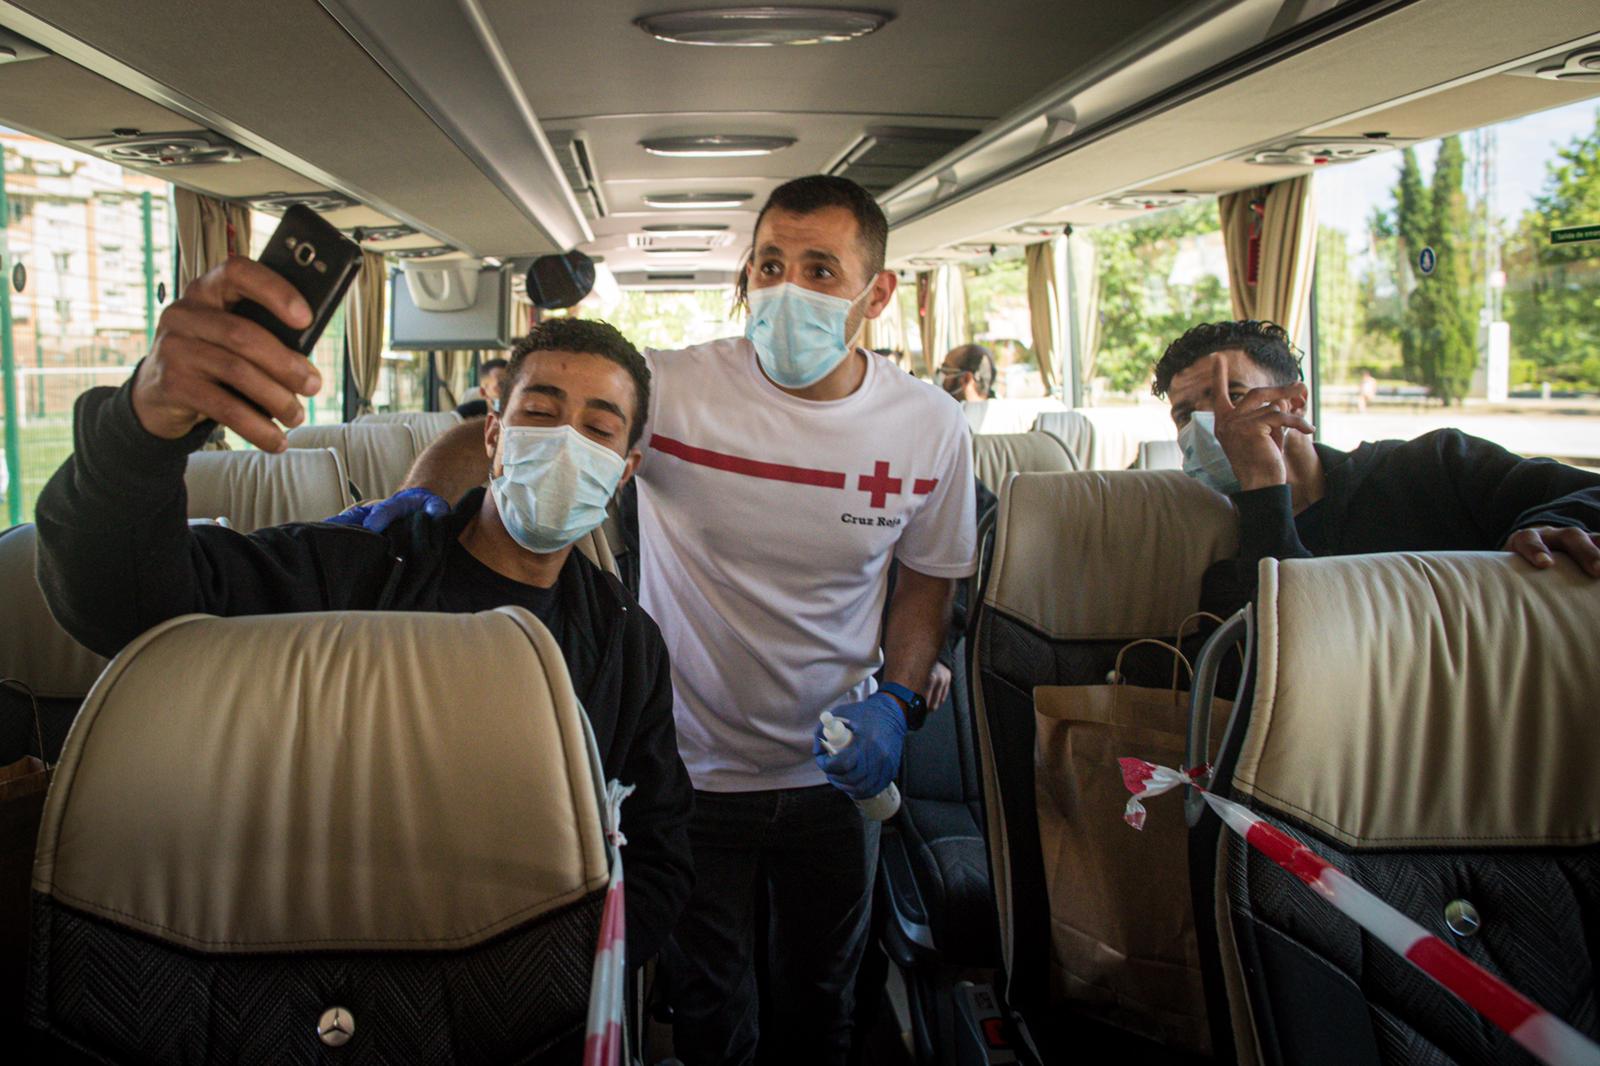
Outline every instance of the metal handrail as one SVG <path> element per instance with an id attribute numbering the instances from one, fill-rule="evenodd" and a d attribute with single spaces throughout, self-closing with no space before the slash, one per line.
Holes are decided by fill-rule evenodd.
<path id="1" fill-rule="evenodd" d="M 1253 609 L 1247 605 L 1224 621 L 1205 643 L 1197 659 L 1194 679 L 1191 687 L 1184 769 L 1188 770 L 1207 765 L 1210 749 L 1211 710 L 1220 666 L 1226 654 L 1242 640 L 1244 644 L 1243 666 L 1236 696 L 1224 731 L 1223 744 L 1224 748 L 1232 737 L 1253 661 L 1255 628 Z M 1203 797 L 1196 791 L 1190 790 L 1185 797 L 1185 813 L 1187 824 L 1192 827 L 1197 824 L 1206 807 Z M 1206 772 L 1196 783 L 1210 787 L 1215 770 L 1207 766 Z"/>

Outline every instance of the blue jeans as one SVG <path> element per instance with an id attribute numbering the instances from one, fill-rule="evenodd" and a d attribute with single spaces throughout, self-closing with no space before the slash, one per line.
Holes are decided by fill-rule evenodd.
<path id="1" fill-rule="evenodd" d="M 879 825 L 863 817 L 849 798 L 830 785 L 810 788 L 742 793 L 697 792 L 689 831 L 696 872 L 695 890 L 662 958 L 674 1015 L 674 1052 L 686 1066 L 750 1066 L 760 1042 L 762 1063 L 845 1064 L 850 1046 L 854 978 L 867 944 Z M 773 1001 L 763 1013 L 758 998 L 755 965 L 757 936 L 765 937 L 766 988 Z M 757 914 L 766 910 L 766 928 L 756 929 Z M 762 1032 L 759 1019 L 765 1014 L 769 1031 Z"/>

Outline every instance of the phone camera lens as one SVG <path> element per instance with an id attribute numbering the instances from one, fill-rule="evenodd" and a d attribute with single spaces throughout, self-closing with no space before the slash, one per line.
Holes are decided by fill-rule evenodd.
<path id="1" fill-rule="evenodd" d="M 309 242 L 302 241 L 294 250 L 293 255 L 296 262 L 302 266 L 309 266 L 316 258 L 316 251 L 314 246 Z"/>

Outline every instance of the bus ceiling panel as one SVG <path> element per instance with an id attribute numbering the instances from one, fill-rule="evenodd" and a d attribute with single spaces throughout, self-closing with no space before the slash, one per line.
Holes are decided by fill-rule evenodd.
<path id="1" fill-rule="evenodd" d="M 109 136 L 114 129 L 172 130 L 194 125 L 183 117 L 61 57 L 49 56 L 35 60 L 0 65 L 0 123 L 26 128 L 59 141 Z"/>
<path id="2" fill-rule="evenodd" d="M 341 191 L 444 242 L 484 255 L 554 251 L 548 235 L 480 169 L 322 7 L 307 0 L 261 3 L 251 0 L 210 0 L 202 5 L 179 0 L 0 0 L 0 24 L 186 119 L 175 128 L 200 126 L 221 133 L 322 187 Z"/>
<path id="3" fill-rule="evenodd" d="M 1226 78 L 1102 129 L 1079 134 L 996 177 L 956 190 L 942 201 L 897 220 L 891 232 L 891 258 L 901 260 L 1028 221 L 1060 217 L 1064 211 L 1125 190 L 1188 188 L 1188 174 L 1228 160 L 1254 147 L 1294 138 L 1346 116 L 1378 110 L 1388 102 L 1427 94 L 1492 75 L 1524 58 L 1571 41 L 1575 27 L 1589 27 L 1593 0 L 1554 0 L 1529 6 L 1494 0 L 1416 0 L 1307 47 Z"/>
<path id="4" fill-rule="evenodd" d="M 539 113 L 552 123 L 574 117 L 648 112 L 747 111 L 850 113 L 868 110 L 897 115 L 941 115 L 985 119 L 1005 113 L 1073 69 L 1114 48 L 1119 42 L 1171 13 L 1172 0 L 917 0 L 913 3 L 852 5 L 893 11 L 893 18 L 878 31 L 848 42 L 797 47 L 696 47 L 659 41 L 632 24 L 640 16 L 675 10 L 740 6 L 679 0 L 584 0 L 580 3 L 530 3 L 525 0 L 479 0 Z"/>
<path id="5" fill-rule="evenodd" d="M 1464 130 L 1496 124 L 1540 111 L 1600 96 L 1600 82 L 1562 81 L 1523 77 L 1507 72 L 1469 82 L 1356 117 L 1346 119 L 1312 130 L 1316 134 L 1336 137 L 1359 136 L 1368 131 L 1380 130 L 1417 139 L 1432 139 Z"/>
<path id="6" fill-rule="evenodd" d="M 490 26 L 477 0 L 409 0 L 401 5 L 388 0 L 318 0 L 481 170 L 534 222 L 557 248 L 568 249 L 592 238 L 584 212 L 574 194 L 503 47 Z"/>

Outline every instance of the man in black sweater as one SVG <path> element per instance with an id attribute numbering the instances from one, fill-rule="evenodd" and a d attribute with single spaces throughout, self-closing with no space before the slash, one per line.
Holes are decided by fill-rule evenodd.
<path id="1" fill-rule="evenodd" d="M 1188 474 L 1233 499 L 1240 519 L 1240 556 L 1212 566 L 1203 581 L 1202 606 L 1218 613 L 1231 613 L 1255 596 L 1259 560 L 1402 551 L 1503 550 L 1516 552 L 1538 569 L 1553 565 L 1553 552 L 1567 553 L 1592 578 L 1600 573 L 1600 476 L 1548 459 L 1524 459 L 1491 442 L 1451 429 L 1433 431 L 1414 440 L 1367 443 L 1348 453 L 1313 442 L 1313 427 L 1305 418 L 1309 395 L 1284 330 L 1269 322 L 1241 321 L 1204 324 L 1192 328 L 1169 347 L 1155 369 L 1154 394 L 1169 398 Z"/>
<path id="2" fill-rule="evenodd" d="M 528 608 L 554 633 L 593 729 L 607 776 L 638 787 L 622 811 L 627 844 L 627 958 L 638 967 L 661 949 L 690 893 L 692 872 L 687 833 L 693 791 L 677 750 L 667 650 L 656 626 L 615 578 L 596 567 L 571 545 L 600 522 L 611 491 L 634 473 L 648 400 L 649 373 L 635 348 L 606 323 L 560 319 L 541 325 L 519 344 L 501 388 L 501 415 L 486 419 L 484 471 L 494 475 L 489 492 L 479 487 L 448 513 L 417 512 L 382 533 L 323 523 L 297 523 L 243 534 L 217 526 L 187 526 L 184 479 L 187 458 L 220 421 L 266 451 L 281 451 L 287 443 L 274 418 L 291 427 L 304 419 L 297 395 L 314 395 L 320 385 L 314 367 L 259 326 L 225 310 L 242 297 L 256 300 L 290 324 L 309 322 L 310 312 L 289 283 L 255 262 L 235 258 L 196 281 L 161 317 L 155 347 L 124 387 L 90 389 L 76 403 L 75 452 L 54 475 L 37 502 L 40 580 L 54 615 L 78 641 L 107 656 L 164 619 L 192 612 L 229 615 L 338 610 L 480 611 L 511 604 Z"/>

